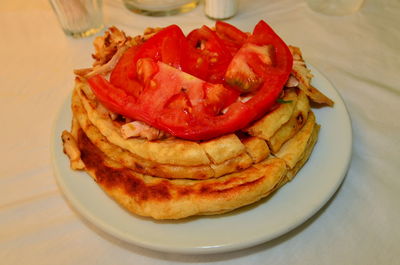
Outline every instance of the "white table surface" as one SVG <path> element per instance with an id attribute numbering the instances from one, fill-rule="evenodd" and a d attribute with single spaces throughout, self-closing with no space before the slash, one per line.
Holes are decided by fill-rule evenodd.
<path id="1" fill-rule="evenodd" d="M 400 2 L 396 0 L 367 0 L 361 10 L 354 15 L 339 17 L 326 16 L 312 12 L 302 0 L 266 0 L 240 1 L 239 14 L 227 21 L 248 32 L 261 19 L 267 20 L 287 43 L 301 47 L 307 61 L 317 68 L 329 78 L 343 97 L 351 116 L 353 131 L 353 151 L 351 164 L 343 184 L 327 205 L 308 221 L 284 236 L 258 246 L 229 253 L 206 255 L 184 255 L 161 253 L 125 243 L 101 231 L 82 218 L 66 201 L 56 183 L 52 168 L 50 153 L 50 140 L 54 119 L 73 86 L 73 69 L 90 66 L 93 37 L 78 40 L 67 37 L 63 34 L 47 1 L 2 0 L 0 4 L 0 242 L 0 264 L 10 265 L 15 264 L 364 264 L 400 264 L 400 120 Z M 161 18 L 146 17 L 129 13 L 119 0 L 106 0 L 104 4 L 106 25 L 115 25 L 130 34 L 139 34 L 148 26 L 180 25 L 186 32 L 203 24 L 212 25 L 213 21 L 204 16 L 202 5 L 187 14 Z"/>

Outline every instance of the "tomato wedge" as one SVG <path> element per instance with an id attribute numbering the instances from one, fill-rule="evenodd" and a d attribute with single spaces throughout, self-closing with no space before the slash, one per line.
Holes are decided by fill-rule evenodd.
<path id="1" fill-rule="evenodd" d="M 216 32 L 205 26 L 190 33 L 186 38 L 178 27 L 174 25 L 160 31 L 137 49 L 129 49 L 113 71 L 109 82 L 101 75 L 92 77 L 88 81 L 98 100 L 111 110 L 133 119 L 140 120 L 180 138 L 191 140 L 205 140 L 237 131 L 263 115 L 273 107 L 287 80 L 292 68 L 292 56 L 287 46 L 279 37 L 264 21 L 259 21 L 251 34 L 244 33 L 224 22 L 217 23 Z M 132 92 L 128 87 L 131 81 L 140 85 Z M 233 42 L 236 51 L 233 57 L 228 48 Z M 239 96 L 247 97 L 247 101 L 238 100 Z"/>

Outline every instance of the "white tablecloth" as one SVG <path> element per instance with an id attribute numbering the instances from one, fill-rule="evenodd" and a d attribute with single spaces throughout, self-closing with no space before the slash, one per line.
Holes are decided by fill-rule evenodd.
<path id="1" fill-rule="evenodd" d="M 318 14 L 310 10 L 304 1 L 288 0 L 266 0 L 240 1 L 239 12 L 229 22 L 244 30 L 250 30 L 261 19 L 266 20 L 286 42 L 301 47 L 307 61 L 317 68 L 329 78 L 343 97 L 351 116 L 353 131 L 353 151 L 351 164 L 343 184 L 329 203 L 307 222 L 282 237 L 252 248 L 228 253 L 208 255 L 181 255 L 156 252 L 122 242 L 101 231 L 79 216 L 64 198 L 55 181 L 50 156 L 50 140 L 54 118 L 74 85 L 72 69 L 90 66 L 93 37 L 82 39 L 71 39 L 63 34 L 47 1 L 2 0 L 0 4 L 0 169 L 0 264 L 23 264 L 190 264 L 194 263 L 233 264 L 399 264 L 400 236 L 400 124 L 399 120 L 400 106 L 400 3 L 396 0 L 367 0 L 361 10 L 354 15 L 335 17 Z M 106 25 L 115 25 L 130 34 L 139 34 L 148 26 L 180 25 L 185 32 L 204 24 L 211 25 L 215 23 L 204 16 L 202 5 L 187 14 L 161 18 L 146 17 L 129 13 L 119 0 L 106 0 L 104 4 Z"/>

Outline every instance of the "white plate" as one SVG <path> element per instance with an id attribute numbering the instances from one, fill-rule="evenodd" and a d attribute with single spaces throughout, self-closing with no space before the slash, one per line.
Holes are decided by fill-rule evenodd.
<path id="1" fill-rule="evenodd" d="M 120 239 L 143 247 L 166 252 L 195 254 L 225 252 L 250 247 L 273 239 L 295 228 L 312 216 L 328 201 L 338 188 L 346 173 L 351 157 L 352 136 L 350 119 L 343 101 L 331 83 L 314 68 L 311 68 L 315 76 L 312 83 L 336 102 L 334 108 L 325 107 L 314 110 L 317 120 L 321 124 L 321 128 L 318 141 L 309 160 L 294 179 L 283 187 L 270 197 L 254 205 L 223 215 L 191 218 L 185 221 L 154 221 L 150 219 L 138 217 L 127 212 L 106 195 L 96 183 L 86 173 L 70 170 L 69 161 L 62 151 L 61 134 L 62 130 L 68 129 L 71 122 L 70 99 L 66 101 L 60 112 L 56 122 L 52 139 L 52 154 L 55 173 L 60 188 L 71 203 L 83 216 L 101 229 Z"/>

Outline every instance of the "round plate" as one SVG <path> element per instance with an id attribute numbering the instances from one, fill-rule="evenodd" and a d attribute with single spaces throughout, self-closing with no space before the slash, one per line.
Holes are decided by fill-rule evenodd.
<path id="1" fill-rule="evenodd" d="M 158 221 L 133 215 L 126 211 L 104 193 L 91 177 L 87 173 L 70 170 L 69 161 L 62 149 L 61 133 L 71 125 L 70 98 L 65 102 L 56 121 L 52 139 L 52 154 L 55 174 L 60 188 L 71 203 L 82 215 L 99 228 L 124 241 L 155 250 L 177 253 L 195 254 L 225 252 L 250 247 L 273 239 L 295 228 L 312 216 L 326 203 L 339 187 L 346 173 L 351 157 L 352 136 L 350 119 L 343 101 L 331 83 L 319 72 L 314 68 L 310 67 L 314 75 L 313 84 L 333 100 L 335 104 L 333 108 L 327 107 L 314 109 L 318 122 L 321 126 L 318 140 L 308 161 L 293 180 L 284 186 L 271 196 L 253 205 L 242 208 L 227 214 L 212 216 L 193 217 L 188 219 L 176 221 Z"/>

